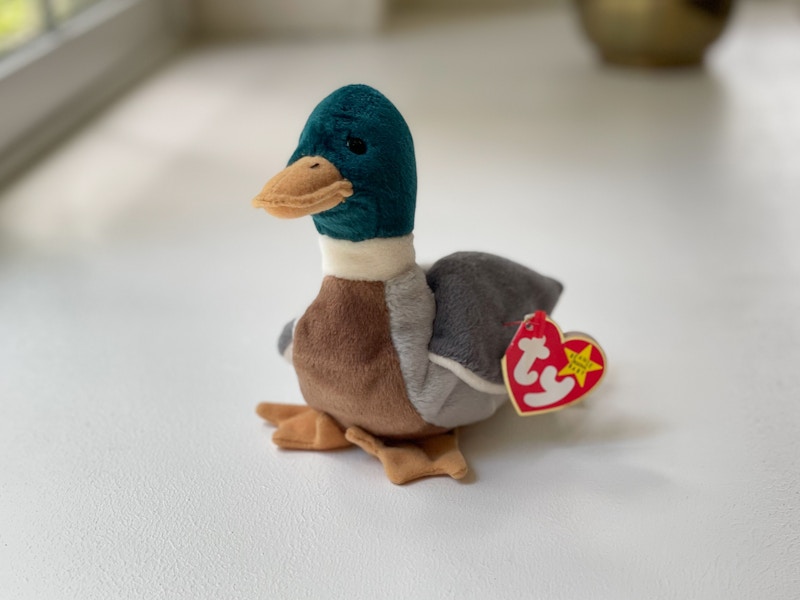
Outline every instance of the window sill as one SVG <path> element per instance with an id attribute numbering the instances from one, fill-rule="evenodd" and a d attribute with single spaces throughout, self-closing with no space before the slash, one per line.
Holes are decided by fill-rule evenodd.
<path id="1" fill-rule="evenodd" d="M 47 34 L 0 62 L 0 104 L 3 108 L 3 118 L 0 122 L 0 182 L 7 179 L 126 87 L 151 69 L 178 47 L 180 27 L 169 3 L 152 0 L 118 0 L 93 7 L 58 30 Z"/>

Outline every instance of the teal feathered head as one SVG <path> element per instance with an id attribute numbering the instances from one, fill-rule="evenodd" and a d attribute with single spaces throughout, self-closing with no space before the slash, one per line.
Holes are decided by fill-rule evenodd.
<path id="1" fill-rule="evenodd" d="M 392 103 L 378 91 L 366 85 L 350 85 L 337 90 L 320 102 L 311 114 L 301 134 L 298 146 L 285 169 L 268 182 L 254 204 L 279 217 L 296 217 L 311 213 L 318 232 L 326 236 L 353 241 L 408 235 L 413 230 L 416 198 L 416 171 L 413 141 L 406 122 Z"/>

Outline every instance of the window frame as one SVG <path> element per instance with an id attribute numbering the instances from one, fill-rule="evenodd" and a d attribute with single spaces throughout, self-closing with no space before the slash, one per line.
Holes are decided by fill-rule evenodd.
<path id="1" fill-rule="evenodd" d="M 47 32 L 0 59 L 0 184 L 24 167 L 35 157 L 168 56 L 178 49 L 189 24 L 187 0 L 106 0 L 84 10 L 55 29 Z"/>

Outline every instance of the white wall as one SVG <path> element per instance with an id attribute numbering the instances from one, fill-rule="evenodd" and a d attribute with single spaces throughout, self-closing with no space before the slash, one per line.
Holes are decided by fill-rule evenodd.
<path id="1" fill-rule="evenodd" d="M 270 34 L 283 35 L 304 34 L 368 33 L 379 29 L 385 16 L 388 0 L 196 0 L 198 26 L 202 32 L 214 35 L 247 35 Z"/>
<path id="2" fill-rule="evenodd" d="M 468 9 L 493 9 L 511 6 L 554 3 L 561 0 L 194 0 L 198 29 L 204 34 L 229 36 L 242 35 L 302 35 L 356 33 L 371 33 L 380 29 L 390 11 L 453 11 Z"/>

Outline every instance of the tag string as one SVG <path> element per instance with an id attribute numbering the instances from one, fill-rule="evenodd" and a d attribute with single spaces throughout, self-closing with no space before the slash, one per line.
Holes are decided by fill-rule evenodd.
<path id="1" fill-rule="evenodd" d="M 545 311 L 540 310 L 535 312 L 532 316 L 529 315 L 525 320 L 516 321 L 502 322 L 503 326 L 518 326 L 524 324 L 527 330 L 533 332 L 534 337 L 541 337 L 543 334 L 544 327 L 547 317 L 547 315 Z"/>

